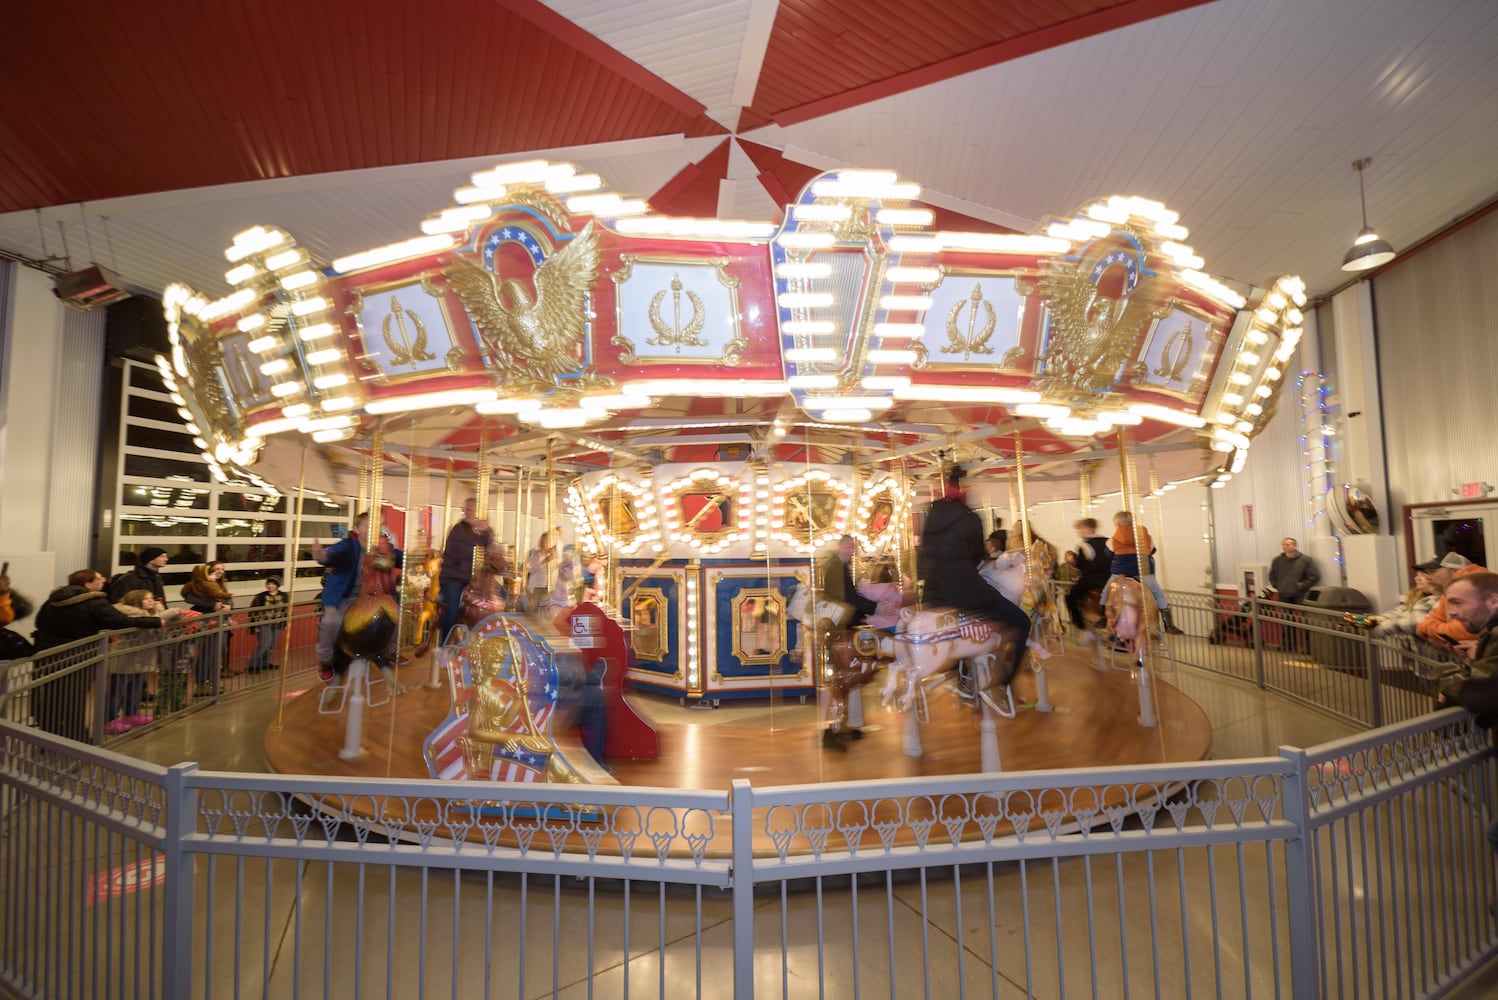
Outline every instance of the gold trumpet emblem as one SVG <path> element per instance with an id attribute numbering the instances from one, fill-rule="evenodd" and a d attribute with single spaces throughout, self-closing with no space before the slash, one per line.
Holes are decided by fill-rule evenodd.
<path id="1" fill-rule="evenodd" d="M 1193 346 L 1192 330 L 1194 325 L 1189 320 L 1184 326 L 1173 333 L 1167 340 L 1162 349 L 1159 364 L 1152 370 L 1153 374 L 1173 382 L 1181 379 L 1186 363 L 1190 358 Z"/>
<path id="2" fill-rule="evenodd" d="M 652 298 L 648 313 L 651 326 L 657 336 L 646 340 L 647 344 L 653 346 L 674 346 L 678 355 L 682 346 L 703 347 L 709 343 L 699 335 L 705 323 L 705 310 L 699 296 L 690 290 L 684 290 L 692 311 L 686 325 L 682 325 L 682 299 L 684 288 L 678 274 L 673 274 L 670 286 L 673 315 L 671 324 L 667 324 L 661 314 L 661 306 L 668 292 L 664 289 L 656 293 Z"/>
<path id="3" fill-rule="evenodd" d="M 986 344 L 996 328 L 996 313 L 992 303 L 984 299 L 981 283 L 975 283 L 973 290 L 966 299 L 959 299 L 948 312 L 945 323 L 945 331 L 949 341 L 940 348 L 943 354 L 961 353 L 965 362 L 973 355 L 991 355 L 995 350 Z M 961 314 L 965 306 L 969 307 L 965 329 L 959 329 Z M 980 326 L 978 320 L 980 309 L 984 315 Z"/>
<path id="4" fill-rule="evenodd" d="M 415 365 L 420 362 L 434 360 L 435 356 L 427 351 L 427 331 L 420 317 L 414 313 L 407 313 L 396 297 L 391 295 L 391 311 L 382 322 L 382 335 L 391 352 L 393 365 Z M 415 340 L 411 339 L 406 327 L 406 318 L 408 314 L 415 329 Z"/>

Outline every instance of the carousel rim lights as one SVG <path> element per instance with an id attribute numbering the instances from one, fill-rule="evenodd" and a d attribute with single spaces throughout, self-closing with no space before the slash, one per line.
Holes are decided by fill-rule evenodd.
<path id="1" fill-rule="evenodd" d="M 365 405 L 365 411 L 374 414 L 396 413 L 411 410 L 470 405 L 497 399 L 497 390 L 490 388 L 467 388 L 406 395 L 372 400 Z"/>

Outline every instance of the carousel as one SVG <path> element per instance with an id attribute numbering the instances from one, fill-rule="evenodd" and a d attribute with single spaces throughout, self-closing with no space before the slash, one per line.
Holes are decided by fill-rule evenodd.
<path id="1" fill-rule="evenodd" d="M 1121 655 L 1067 641 L 1029 533 L 1033 504 L 1068 497 L 1084 517 L 1105 491 L 1133 511 L 1143 490 L 1229 480 L 1272 413 L 1301 329 L 1304 285 L 1289 275 L 1246 286 L 1209 276 L 1174 211 L 1147 199 L 1110 196 L 1028 234 L 940 230 L 914 184 L 885 171 L 839 170 L 811 181 L 777 223 L 664 217 L 570 165 L 529 160 L 478 173 L 409 240 L 322 263 L 277 227 L 247 229 L 227 248 L 229 294 L 215 300 L 176 284 L 163 297 L 173 349 L 157 363 L 215 475 L 287 493 L 356 498 L 404 555 L 405 572 L 385 592 L 361 595 L 344 619 L 338 645 L 349 667 L 328 687 L 283 700 L 266 749 L 277 770 L 444 778 L 448 780 L 720 785 L 749 765 L 770 780 L 797 781 L 1201 759 L 1211 742 L 1204 714 L 1157 674 L 1170 669 L 1168 640 L 1138 583 L 1098 597 L 1097 625 L 1126 643 Z M 954 463 L 968 468 L 968 504 L 1009 514 L 1021 537 L 998 585 L 1032 617 L 1022 669 L 1011 677 L 996 666 L 1004 636 L 921 601 L 915 561 L 925 507 Z M 504 609 L 435 636 L 432 602 L 441 547 L 469 497 L 493 533 L 495 566 L 474 568 L 499 589 Z M 847 630 L 818 565 L 848 535 L 855 541 L 854 580 L 887 577 L 908 596 L 897 628 Z M 663 698 L 703 707 L 821 705 L 820 719 L 795 726 L 651 726 L 629 699 Z M 528 552 L 556 542 L 544 572 L 549 601 L 517 610 Z M 583 702 L 606 714 L 606 739 L 572 725 Z M 1149 455 L 1147 487 L 1134 462 Z"/>

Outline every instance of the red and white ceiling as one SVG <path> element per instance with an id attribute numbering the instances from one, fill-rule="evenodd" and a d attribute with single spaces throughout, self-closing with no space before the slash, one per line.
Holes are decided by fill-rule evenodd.
<path id="1" fill-rule="evenodd" d="M 807 176 L 833 166 L 887 167 L 920 182 L 933 206 L 1000 228 L 1023 230 L 1103 194 L 1142 194 L 1178 210 L 1209 270 L 1249 282 L 1284 271 L 1303 274 L 1313 295 L 1340 284 L 1339 258 L 1360 224 L 1352 159 L 1374 157 L 1367 176 L 1370 220 L 1399 249 L 1498 194 L 1498 9 L 1489 0 L 1029 0 L 908 3 L 901 0 L 459 0 L 375 0 L 76 3 L 14 5 L 6 14 L 7 56 L 0 69 L 0 249 L 24 256 L 102 262 L 145 291 L 179 278 L 210 292 L 225 290 L 221 252 L 233 234 L 254 223 L 277 224 L 328 258 L 408 236 L 475 168 L 523 153 L 573 160 L 670 213 L 770 219 Z"/>

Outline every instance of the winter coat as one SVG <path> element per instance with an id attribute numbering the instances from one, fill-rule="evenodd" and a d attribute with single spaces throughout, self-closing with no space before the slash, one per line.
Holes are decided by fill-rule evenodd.
<path id="1" fill-rule="evenodd" d="M 994 600 L 994 592 L 978 573 L 978 566 L 986 556 L 981 518 L 960 499 L 945 498 L 933 501 L 926 515 L 918 555 L 918 573 L 924 581 L 924 600 L 927 605 L 965 609 L 983 608 Z"/>
<path id="2" fill-rule="evenodd" d="M 1097 535 L 1081 540 L 1076 550 L 1078 575 L 1074 586 L 1084 592 L 1101 589 L 1105 585 L 1110 574 L 1113 555 L 1104 537 Z"/>
<path id="3" fill-rule="evenodd" d="M 1466 671 L 1442 677 L 1438 688 L 1448 704 L 1458 704 L 1479 716 L 1479 723 L 1490 726 L 1494 716 L 1498 714 L 1498 620 L 1491 619 L 1477 637 L 1478 643 L 1474 659 Z"/>
<path id="4" fill-rule="evenodd" d="M 1300 604 L 1308 591 L 1320 582 L 1319 569 L 1310 557 L 1302 553 L 1292 558 L 1282 553 L 1274 558 L 1270 568 L 1268 582 L 1281 602 Z"/>
<path id="5" fill-rule="evenodd" d="M 252 598 L 249 620 L 254 627 L 267 625 L 284 626 L 287 621 L 287 609 L 289 605 L 289 598 L 283 590 L 273 595 L 268 591 L 263 591 Z"/>
<path id="6" fill-rule="evenodd" d="M 322 558 L 317 561 L 330 571 L 324 580 L 320 603 L 325 607 L 336 607 L 346 600 L 357 596 L 362 558 L 364 553 L 364 547 L 355 533 L 351 534 L 324 550 Z"/>
<path id="7" fill-rule="evenodd" d="M 1403 603 L 1395 609 L 1380 616 L 1380 620 L 1374 629 L 1374 635 L 1381 637 L 1390 637 L 1396 635 L 1415 635 L 1420 622 L 1432 611 L 1438 600 L 1438 594 L 1421 594 L 1413 602 Z"/>
<path id="8" fill-rule="evenodd" d="M 453 525 L 448 534 L 443 550 L 439 580 L 445 582 L 470 582 L 472 575 L 474 549 L 487 547 L 493 541 L 493 532 L 488 530 L 478 531 L 467 520 L 461 520 Z"/>
<path id="9" fill-rule="evenodd" d="M 164 587 L 158 571 L 143 564 L 139 564 L 132 569 L 116 577 L 108 587 L 108 600 L 112 603 L 117 603 L 130 591 L 139 589 L 149 591 L 164 607 L 166 603 Z"/>
<path id="10" fill-rule="evenodd" d="M 148 673 L 155 670 L 158 662 L 158 649 L 139 649 L 160 639 L 159 635 L 142 631 L 134 631 L 115 638 L 113 650 L 114 654 L 110 662 L 110 672 L 114 674 L 133 674 Z M 113 605 L 116 610 L 131 618 L 156 617 L 141 608 L 121 603 Z"/>
<path id="11" fill-rule="evenodd" d="M 1456 621 L 1449 617 L 1445 595 L 1443 592 L 1431 612 L 1417 625 L 1417 635 L 1442 649 L 1448 649 L 1449 645 L 1442 637 L 1458 642 L 1468 641 L 1478 638 Z M 1488 570 L 1479 565 L 1473 563 L 1454 572 L 1453 579 Z"/>
<path id="12" fill-rule="evenodd" d="M 113 605 L 103 591 L 93 591 L 81 586 L 65 586 L 53 591 L 37 614 L 33 638 L 38 651 L 60 646 L 106 630 L 128 628 L 160 628 L 162 623 L 158 617 L 149 615 L 137 617 L 124 614 Z"/>
<path id="13" fill-rule="evenodd" d="M 1136 542 L 1136 527 L 1131 525 L 1117 527 L 1109 542 L 1109 547 L 1113 554 L 1110 567 L 1112 574 L 1138 578 L 1140 574 L 1140 562 L 1138 556 Z M 1151 536 L 1146 528 L 1138 526 L 1138 534 L 1151 556 L 1155 550 Z M 1144 568 L 1145 574 L 1153 574 L 1153 560 L 1146 558 Z"/>

